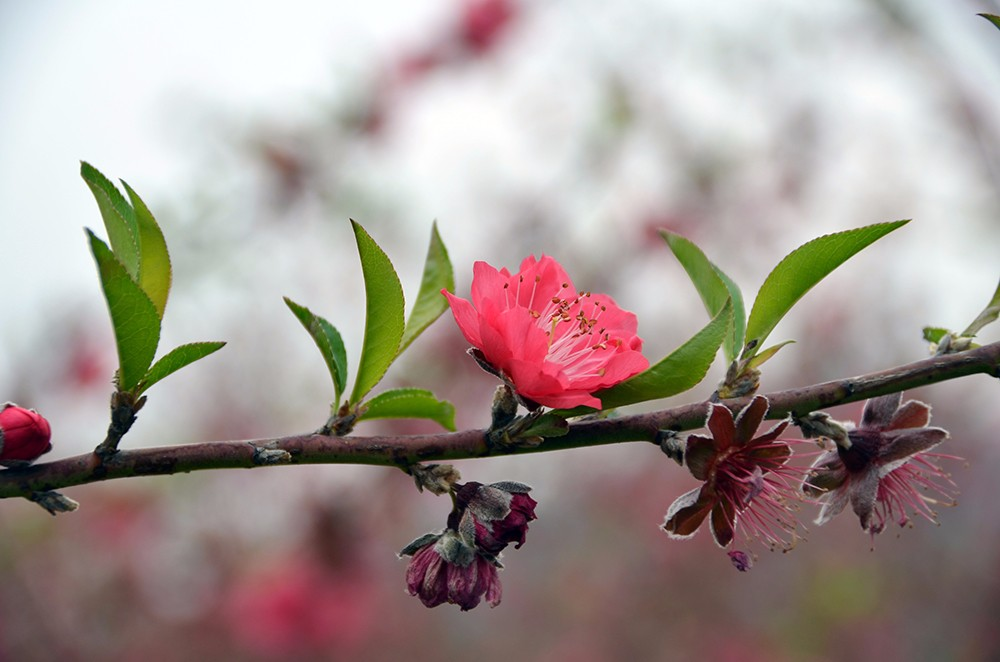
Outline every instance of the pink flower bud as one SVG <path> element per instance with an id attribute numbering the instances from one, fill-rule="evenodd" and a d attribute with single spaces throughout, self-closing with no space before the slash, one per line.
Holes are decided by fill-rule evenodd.
<path id="1" fill-rule="evenodd" d="M 0 464 L 11 467 L 28 465 L 42 455 L 50 451 L 52 447 L 50 442 L 51 432 L 48 421 L 33 409 L 26 409 L 10 403 L 5 403 L 0 410 Z"/>

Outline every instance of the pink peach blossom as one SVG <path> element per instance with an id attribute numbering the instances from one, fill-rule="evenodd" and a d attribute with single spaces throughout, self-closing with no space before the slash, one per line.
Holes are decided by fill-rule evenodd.
<path id="1" fill-rule="evenodd" d="M 543 255 L 539 260 L 530 256 L 523 261 L 519 272 L 513 275 L 506 269 L 498 270 L 483 261 L 475 263 L 470 302 L 444 291 L 461 332 L 478 351 L 478 358 L 509 383 L 526 404 L 537 404 L 557 408 L 570 408 L 582 405 L 600 409 L 601 401 L 593 393 L 619 383 L 648 368 L 648 360 L 641 354 L 642 340 L 636 335 L 637 323 L 635 315 L 618 307 L 608 295 L 577 291 L 561 265 L 551 257 Z"/>

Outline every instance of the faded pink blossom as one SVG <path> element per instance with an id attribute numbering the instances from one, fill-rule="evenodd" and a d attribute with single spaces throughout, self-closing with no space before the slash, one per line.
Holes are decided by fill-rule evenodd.
<path id="1" fill-rule="evenodd" d="M 931 408 L 925 403 L 913 400 L 902 403 L 902 393 L 896 393 L 867 400 L 860 427 L 848 431 L 849 448 L 838 447 L 821 455 L 813 465 L 808 479 L 803 485 L 804 493 L 821 499 L 823 506 L 815 523 L 822 525 L 844 510 L 848 503 L 859 517 L 862 527 L 873 535 L 881 532 L 889 520 L 903 526 L 909 522 L 908 510 L 935 522 L 935 514 L 929 505 L 940 502 L 926 492 L 934 492 L 952 502 L 953 492 L 948 475 L 931 460 L 936 455 L 927 452 L 949 437 L 946 430 L 929 426 Z"/>
<path id="2" fill-rule="evenodd" d="M 759 394 L 734 418 L 727 406 L 711 403 L 706 425 L 712 436 L 691 435 L 687 437 L 683 460 L 692 475 L 703 482 L 700 487 L 678 498 L 669 508 L 662 528 L 673 538 L 684 539 L 691 537 L 708 517 L 713 537 L 719 546 L 726 547 L 735 544 L 738 529 L 748 537 L 754 537 L 771 546 L 787 548 L 792 542 L 785 537 L 794 533 L 798 526 L 789 509 L 796 496 L 793 477 L 800 478 L 801 470 L 787 465 L 792 450 L 788 442 L 777 439 L 790 422 L 784 419 L 763 435 L 753 437 L 768 411 L 768 400 Z M 729 554 L 736 569 L 745 570 L 750 567 L 750 557 L 744 551 L 732 550 Z"/>
<path id="3" fill-rule="evenodd" d="M 285 659 L 309 659 L 318 651 L 338 650 L 343 653 L 356 651 L 371 637 L 379 619 L 372 579 L 355 565 L 339 569 L 332 568 L 308 555 L 291 554 L 240 578 L 223 602 L 225 623 L 240 646 L 260 656 Z"/>
<path id="4" fill-rule="evenodd" d="M 600 409 L 602 401 L 592 393 L 617 384 L 647 368 L 649 361 L 641 354 L 642 340 L 636 335 L 637 323 L 635 315 L 619 308 L 610 296 L 576 291 L 565 271 L 554 258 L 543 255 L 538 261 L 532 255 L 524 260 L 518 273 L 511 275 L 507 269 L 498 270 L 483 261 L 475 263 L 470 302 L 444 291 L 461 332 L 478 351 L 478 358 L 510 384 L 523 401 L 557 408 L 570 408 L 582 405 Z"/>
<path id="5" fill-rule="evenodd" d="M 407 589 L 410 594 L 419 598 L 426 607 L 435 607 L 444 603 L 457 604 L 464 612 L 478 605 L 483 598 L 493 607 L 501 602 L 502 590 L 497 571 L 498 560 L 481 553 L 469 545 L 454 530 L 448 529 L 440 534 L 428 534 L 413 541 L 400 552 L 400 556 L 412 556 L 406 572 Z"/>
<path id="6" fill-rule="evenodd" d="M 0 406 L 0 464 L 11 467 L 28 465 L 53 448 L 50 442 L 51 430 L 48 421 L 33 409 L 27 409 L 8 402 Z"/>

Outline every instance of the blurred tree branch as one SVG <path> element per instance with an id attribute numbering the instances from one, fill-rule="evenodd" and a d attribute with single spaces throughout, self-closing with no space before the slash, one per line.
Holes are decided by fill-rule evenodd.
<path id="1" fill-rule="evenodd" d="M 250 468 L 280 464 L 362 464 L 405 468 L 419 462 L 463 459 L 532 452 L 550 451 L 635 441 L 655 443 L 659 430 L 688 430 L 703 427 L 709 403 L 698 402 L 644 414 L 572 422 L 566 436 L 546 438 L 540 445 L 498 449 L 488 446 L 485 429 L 426 435 L 350 437 L 325 436 L 312 433 L 269 439 L 210 442 L 120 451 L 103 460 L 95 452 L 31 466 L 0 471 L 0 498 L 25 497 L 67 487 L 120 478 L 182 473 L 210 469 Z M 767 394 L 770 405 L 767 418 L 777 419 L 792 414 L 804 417 L 808 412 L 981 373 L 1000 378 L 1000 341 L 962 352 L 929 358 L 878 372 Z M 724 401 L 735 412 L 747 404 L 749 397 Z"/>

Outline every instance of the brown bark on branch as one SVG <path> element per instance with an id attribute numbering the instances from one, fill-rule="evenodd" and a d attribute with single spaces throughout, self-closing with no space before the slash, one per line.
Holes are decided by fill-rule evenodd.
<path id="1" fill-rule="evenodd" d="M 404 467 L 418 462 L 434 462 L 499 455 L 559 450 L 633 441 L 655 442 L 658 431 L 668 429 L 680 431 L 700 428 L 704 424 L 708 403 L 699 402 L 645 414 L 572 423 L 566 436 L 548 438 L 538 446 L 491 450 L 486 441 L 486 430 L 476 429 L 452 433 L 404 436 L 335 437 L 312 434 L 244 441 L 223 441 L 120 451 L 103 460 L 92 453 L 21 468 L 0 471 L 0 498 L 29 497 L 36 493 L 118 478 L 173 474 L 209 469 L 252 468 L 276 464 L 361 464 Z M 769 418 L 783 418 L 789 414 L 802 415 L 817 410 L 980 373 L 1000 378 L 1000 341 L 964 352 L 931 358 L 882 371 L 765 395 L 770 403 Z M 744 406 L 750 398 L 724 401 L 734 412 Z"/>

